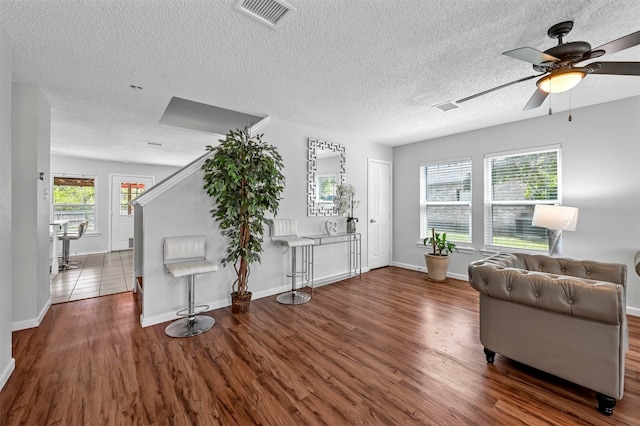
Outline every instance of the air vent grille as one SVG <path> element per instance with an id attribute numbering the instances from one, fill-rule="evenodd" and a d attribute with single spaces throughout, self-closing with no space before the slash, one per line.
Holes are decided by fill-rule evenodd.
<path id="1" fill-rule="evenodd" d="M 440 103 L 442 104 L 433 105 L 433 107 L 438 109 L 442 111 L 442 112 L 446 112 L 455 109 L 459 108 L 459 104 L 458 106 L 455 102 L 449 101 L 448 102 Z"/>
<path id="2" fill-rule="evenodd" d="M 294 13 L 296 9 L 292 6 L 284 1 L 280 0 L 238 0 L 236 3 L 235 8 L 245 14 L 274 29 L 279 27 L 288 17 Z"/>

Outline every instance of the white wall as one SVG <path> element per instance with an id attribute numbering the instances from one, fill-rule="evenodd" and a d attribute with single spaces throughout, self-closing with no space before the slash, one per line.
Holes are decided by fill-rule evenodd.
<path id="1" fill-rule="evenodd" d="M 209 197 L 203 189 L 202 171 L 198 171 L 159 197 L 149 202 L 144 208 L 144 288 L 142 324 L 146 326 L 175 318 L 175 311 L 186 307 L 186 284 L 184 280 L 174 280 L 162 270 L 162 242 L 165 236 L 190 235 L 206 235 L 208 259 L 218 262 L 224 255 L 225 244 L 209 212 L 213 206 Z M 272 118 L 270 124 L 261 131 L 265 134 L 263 140 L 276 146 L 283 158 L 286 186 L 280 206 L 278 217 L 296 219 L 300 235 L 325 233 L 324 223 L 327 218 L 307 217 L 307 138 L 316 138 L 342 144 L 346 147 L 346 165 L 347 181 L 356 187 L 361 203 L 355 214 L 362 223 L 366 223 L 366 201 L 367 161 L 369 157 L 388 161 L 392 160 L 392 148 L 360 140 L 338 132 L 318 129 Z M 283 247 L 271 244 L 267 232 L 261 263 L 252 265 L 249 287 L 256 298 L 272 295 L 290 289 L 290 281 L 285 275 L 289 268 L 289 253 L 284 253 Z M 233 267 L 229 265 L 217 272 L 198 278 L 196 297 L 198 303 L 208 303 L 212 309 L 230 305 L 231 286 L 234 280 Z M 347 244 L 316 248 L 315 276 L 318 282 L 328 281 L 347 272 Z M 366 227 L 363 226 L 363 265 L 366 270 L 367 251 Z M 344 231 L 346 227 L 345 218 L 340 218 L 340 225 Z"/>
<path id="2" fill-rule="evenodd" d="M 468 262 L 484 257 L 483 192 L 484 154 L 554 144 L 562 144 L 563 190 L 563 204 L 580 208 L 577 232 L 564 232 L 564 255 L 577 258 L 624 263 L 629 267 L 627 294 L 628 312 L 640 315 L 640 280 L 634 269 L 634 255 L 640 248 L 640 96 L 619 101 L 573 110 L 573 121 L 568 121 L 566 112 L 450 136 L 394 148 L 394 264 L 424 269 L 424 247 L 415 244 L 419 239 L 419 167 L 421 163 L 467 157 L 472 157 L 472 188 L 473 192 L 472 243 L 475 252 L 453 254 L 449 272 L 455 277 L 466 278 Z"/>
<path id="3" fill-rule="evenodd" d="M 92 176 L 96 178 L 96 201 L 97 205 L 96 216 L 98 227 L 97 232 L 85 233 L 81 239 L 71 242 L 70 247 L 71 254 L 103 253 L 109 251 L 110 214 L 111 206 L 110 193 L 111 189 L 110 174 L 141 176 L 154 176 L 156 183 L 178 170 L 178 167 L 148 165 L 107 161 L 51 155 L 50 159 L 52 175 L 66 174 L 71 175 L 81 175 Z"/>
<path id="4" fill-rule="evenodd" d="M 0 391 L 15 368 L 15 361 L 12 357 L 12 277 L 12 222 L 11 193 L 12 178 L 11 114 L 12 98 L 11 94 L 12 84 L 12 48 L 11 41 L 2 28 L 0 28 L 0 272 Z"/>
<path id="5" fill-rule="evenodd" d="M 49 275 L 49 206 L 50 200 L 49 187 L 50 107 L 39 87 L 14 83 L 12 89 L 12 210 L 13 236 L 12 251 L 13 267 L 12 314 L 14 330 L 38 326 L 50 306 Z M 39 180 L 39 173 L 43 173 L 44 181 Z"/>

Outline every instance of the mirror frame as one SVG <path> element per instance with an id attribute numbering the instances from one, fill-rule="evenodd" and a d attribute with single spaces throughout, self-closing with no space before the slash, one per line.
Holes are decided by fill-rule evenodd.
<path id="1" fill-rule="evenodd" d="M 317 156 L 318 150 L 334 152 L 340 154 L 340 169 L 338 172 L 338 185 L 346 184 L 346 153 L 343 145 L 323 140 L 308 138 L 308 181 L 307 216 L 338 216 L 333 204 L 324 205 L 317 202 L 319 188 L 317 186 Z"/>

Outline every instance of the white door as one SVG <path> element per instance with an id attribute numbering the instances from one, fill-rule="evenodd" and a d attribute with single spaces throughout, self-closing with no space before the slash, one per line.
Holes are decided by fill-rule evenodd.
<path id="1" fill-rule="evenodd" d="M 154 177 L 134 176 L 112 175 L 111 196 L 111 251 L 126 250 L 131 249 L 133 240 L 134 230 L 133 207 L 128 203 L 154 184 Z"/>
<path id="2" fill-rule="evenodd" d="M 368 227 L 368 265 L 370 269 L 386 266 L 390 264 L 391 251 L 390 248 L 391 226 L 391 175 L 392 164 L 384 161 L 369 159 L 368 164 L 368 216 L 369 220 Z"/>

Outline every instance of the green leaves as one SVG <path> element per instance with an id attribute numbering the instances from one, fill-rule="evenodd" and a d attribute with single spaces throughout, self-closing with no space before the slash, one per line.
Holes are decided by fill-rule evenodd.
<path id="1" fill-rule="evenodd" d="M 424 246 L 431 245 L 433 249 L 433 255 L 447 255 L 455 250 L 457 252 L 456 244 L 446 240 L 446 233 L 439 234 L 435 232 L 434 228 L 432 228 L 432 237 L 424 238 L 423 242 Z"/>
<path id="2" fill-rule="evenodd" d="M 244 295 L 249 271 L 249 264 L 261 261 L 263 225 L 266 213 L 277 214 L 281 194 L 285 186 L 285 179 L 281 169 L 285 167 L 276 147 L 261 141 L 262 135 L 251 137 L 247 128 L 243 130 L 231 130 L 217 146 L 206 146 L 207 151 L 213 152 L 213 156 L 205 161 L 202 167 L 204 174 L 204 190 L 214 199 L 216 206 L 211 212 L 213 218 L 217 221 L 222 234 L 228 238 L 227 256 L 222 261 L 223 266 L 232 262 L 238 274 L 238 292 Z"/>

